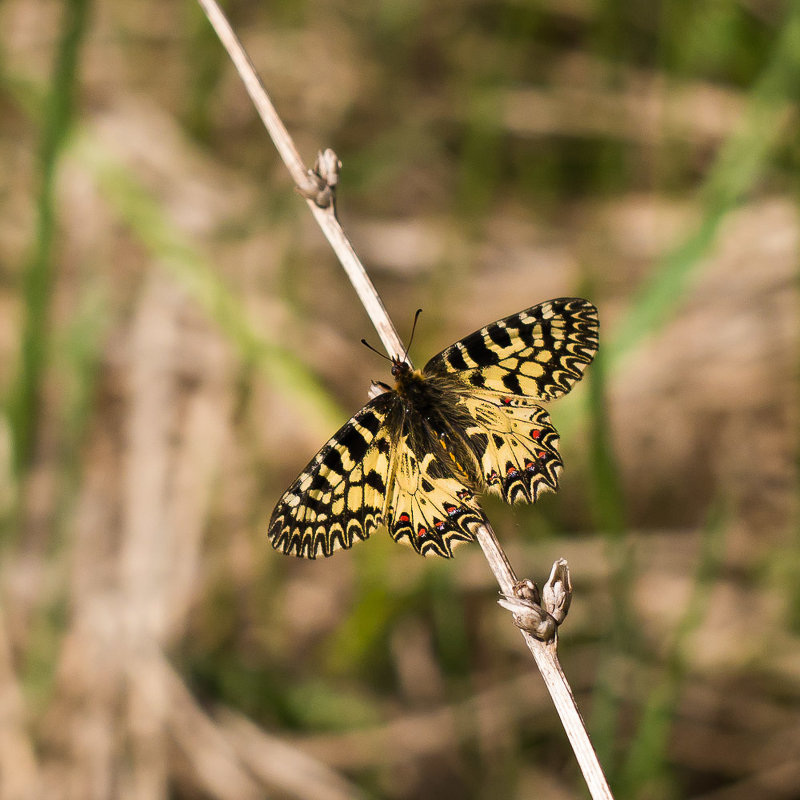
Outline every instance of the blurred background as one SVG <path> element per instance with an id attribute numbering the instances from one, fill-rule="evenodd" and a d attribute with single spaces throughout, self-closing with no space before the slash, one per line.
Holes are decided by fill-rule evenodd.
<path id="1" fill-rule="evenodd" d="M 367 798 L 570 798 L 587 796 L 564 733 L 518 632 L 495 602 L 497 587 L 477 545 L 461 547 L 452 562 L 424 560 L 383 533 L 332 559 L 304 563 L 271 550 L 266 523 L 279 495 L 335 429 L 365 402 L 370 379 L 388 379 L 387 364 L 358 343 L 378 337 L 277 156 L 209 24 L 190 0 L 4 0 L 0 19 L 0 799 Z M 518 574 L 543 581 L 559 555 L 570 560 L 576 594 L 560 639 L 560 656 L 618 800 L 800 798 L 800 531 L 797 516 L 797 394 L 800 3 L 775 0 L 499 0 L 272 0 L 231 0 L 225 6 L 308 165 L 319 148 L 333 147 L 343 161 L 339 214 L 403 336 L 423 307 L 411 356 L 417 364 L 487 322 L 552 297 L 577 294 L 599 305 L 601 355 L 572 395 L 550 406 L 566 462 L 561 491 L 528 509 L 484 504 Z"/>

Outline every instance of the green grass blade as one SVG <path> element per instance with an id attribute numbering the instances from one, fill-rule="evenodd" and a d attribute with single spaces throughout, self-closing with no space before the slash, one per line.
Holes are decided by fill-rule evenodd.
<path id="1" fill-rule="evenodd" d="M 65 3 L 62 28 L 54 65 L 52 82 L 44 106 L 44 120 L 38 160 L 40 175 L 37 198 L 36 238 L 33 251 L 22 275 L 24 318 L 17 377 L 9 392 L 8 411 L 14 445 L 13 468 L 19 476 L 29 464 L 33 455 L 40 398 L 40 385 L 47 358 L 49 338 L 48 315 L 54 275 L 53 253 L 56 230 L 56 183 L 59 161 L 68 137 L 74 113 L 79 59 L 88 24 L 89 0 L 69 0 Z"/>
<path id="2" fill-rule="evenodd" d="M 651 278 L 640 290 L 626 317 L 619 326 L 612 341 L 606 345 L 607 356 L 614 365 L 647 336 L 659 329 L 672 314 L 683 298 L 692 274 L 713 245 L 722 222 L 763 175 L 768 161 L 783 137 L 794 134 L 788 104 L 798 98 L 800 66 L 800 4 L 794 2 L 770 60 L 750 94 L 740 128 L 723 144 L 702 190 L 703 214 L 694 231 L 676 248 L 665 256 Z"/>
<path id="3" fill-rule="evenodd" d="M 617 784 L 620 797 L 640 797 L 642 791 L 649 791 L 654 784 L 669 781 L 668 744 L 672 719 L 681 688 L 688 674 L 687 662 L 685 655 L 690 639 L 702 622 L 708 609 L 711 593 L 719 574 L 723 556 L 725 527 L 728 520 L 721 503 L 717 503 L 711 510 L 701 538 L 699 554 L 690 596 L 674 633 L 673 640 L 666 656 L 663 678 L 653 689 L 645 702 L 636 733 L 627 749 L 627 756 Z"/>

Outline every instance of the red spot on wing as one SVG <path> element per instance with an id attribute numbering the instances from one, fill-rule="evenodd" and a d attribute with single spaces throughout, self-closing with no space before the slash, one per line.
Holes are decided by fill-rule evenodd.
<path id="1" fill-rule="evenodd" d="M 537 455 L 538 455 L 539 458 L 545 458 L 547 454 L 546 453 L 544 450 L 540 450 Z"/>
<path id="2" fill-rule="evenodd" d="M 513 465 L 509 465 L 507 468 L 507 475 L 510 476 L 514 476 L 518 474 L 518 469 Z"/>
<path id="3" fill-rule="evenodd" d="M 423 526 L 420 526 L 418 530 L 418 537 L 424 537 L 428 532 L 427 528 Z"/>
<path id="4" fill-rule="evenodd" d="M 409 515 L 407 513 L 403 513 L 399 515 L 398 520 L 399 521 L 403 523 L 407 523 L 411 520 L 410 519 Z"/>
<path id="5" fill-rule="evenodd" d="M 530 434 L 533 439 L 539 439 L 541 435 L 541 430 L 539 429 L 532 429 Z"/>
<path id="6" fill-rule="evenodd" d="M 510 398 L 506 396 L 500 398 L 501 403 L 502 403 L 507 406 L 511 404 L 511 398 Z"/>

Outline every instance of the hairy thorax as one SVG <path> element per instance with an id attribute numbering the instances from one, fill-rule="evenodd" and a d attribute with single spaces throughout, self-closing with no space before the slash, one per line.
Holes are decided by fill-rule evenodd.
<path id="1" fill-rule="evenodd" d="M 408 435 L 418 438 L 416 443 L 423 451 L 433 453 L 438 457 L 443 473 L 449 473 L 463 481 L 476 491 L 483 483 L 476 453 L 465 431 L 470 422 L 461 406 L 457 395 L 439 384 L 435 377 L 426 376 L 419 370 L 413 370 L 403 362 L 394 362 L 392 372 L 395 379 L 395 390 L 403 401 L 408 419 Z M 425 429 L 432 430 L 434 437 L 425 437 L 426 441 L 418 441 Z M 413 424 L 421 417 L 427 424 L 427 428 Z"/>

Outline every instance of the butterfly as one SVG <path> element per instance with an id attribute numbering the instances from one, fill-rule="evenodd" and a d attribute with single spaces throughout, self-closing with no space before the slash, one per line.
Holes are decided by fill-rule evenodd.
<path id="1" fill-rule="evenodd" d="M 350 547 L 384 524 L 395 541 L 406 543 L 420 554 L 451 557 L 454 545 L 474 539 L 473 529 L 486 521 L 476 495 L 485 491 L 497 493 L 510 504 L 520 501 L 534 502 L 543 491 L 556 491 L 562 463 L 558 450 L 558 435 L 541 403 L 568 393 L 593 358 L 598 345 L 597 308 L 581 298 L 561 298 L 544 302 L 492 323 L 449 346 L 417 371 L 400 358 L 391 359 L 394 387 L 378 382 L 380 391 L 330 439 L 280 498 L 267 529 L 272 546 L 285 553 L 311 559 Z"/>

